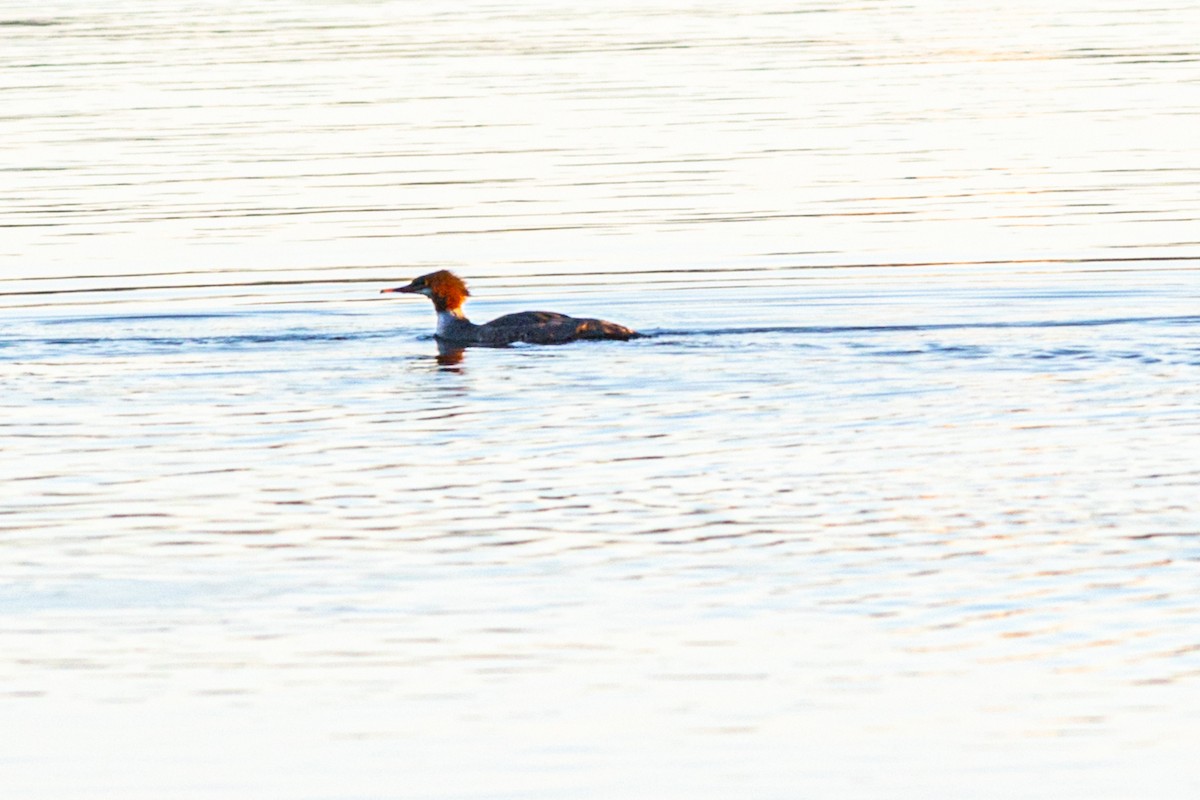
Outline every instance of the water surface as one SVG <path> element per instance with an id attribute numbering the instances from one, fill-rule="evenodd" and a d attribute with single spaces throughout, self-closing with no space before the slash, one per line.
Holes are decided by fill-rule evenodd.
<path id="1" fill-rule="evenodd" d="M 1196 6 L 1182 3 L 1135 10 L 1122 3 L 814 3 L 464 4 L 308 2 L 87 4 L 0 2 L 0 174 L 0 714 L 0 784 L 18 797 L 570 798 L 619 797 L 1195 797 L 1200 781 L 1190 750 L 1197 725 L 1200 379 Z M 469 278 L 477 320 L 532 307 L 607 317 L 648 333 L 637 341 L 468 351 L 458 363 L 439 362 L 428 303 L 376 292 L 442 266 Z"/>

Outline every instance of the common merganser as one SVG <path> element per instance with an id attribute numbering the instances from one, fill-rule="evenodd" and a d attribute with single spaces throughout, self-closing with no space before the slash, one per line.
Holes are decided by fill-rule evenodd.
<path id="1" fill-rule="evenodd" d="M 558 344 L 584 339 L 606 339 L 625 340 L 641 337 L 638 332 L 608 321 L 586 318 L 575 318 L 554 312 L 528 311 L 505 315 L 482 325 L 471 323 L 461 309 L 469 293 L 464 282 L 450 271 L 441 270 L 417 278 L 405 286 L 382 290 L 381 293 L 415 293 L 424 295 L 432 300 L 437 314 L 436 338 L 440 341 L 462 346 L 473 345 L 501 347 L 518 342 L 537 344 Z"/>

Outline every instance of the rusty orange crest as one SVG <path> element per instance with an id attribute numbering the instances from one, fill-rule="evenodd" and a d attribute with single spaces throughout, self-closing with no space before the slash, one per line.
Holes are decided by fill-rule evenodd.
<path id="1" fill-rule="evenodd" d="M 447 270 L 442 270 L 423 276 L 419 280 L 423 280 L 430 291 L 430 295 L 438 311 L 459 308 L 470 294 L 463 280 L 453 273 Z"/>

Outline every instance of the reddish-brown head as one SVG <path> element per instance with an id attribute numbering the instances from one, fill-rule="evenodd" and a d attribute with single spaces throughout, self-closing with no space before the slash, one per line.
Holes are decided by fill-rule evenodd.
<path id="1" fill-rule="evenodd" d="M 418 293 L 429 297 L 433 302 L 437 311 L 452 311 L 461 307 L 469 295 L 466 285 L 459 277 L 447 270 L 442 270 L 416 278 L 406 286 L 384 290 L 380 293 Z"/>

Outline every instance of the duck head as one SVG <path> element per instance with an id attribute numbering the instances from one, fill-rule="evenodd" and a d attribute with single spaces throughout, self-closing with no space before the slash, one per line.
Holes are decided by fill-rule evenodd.
<path id="1" fill-rule="evenodd" d="M 432 300 L 437 312 L 453 312 L 461 308 L 469 294 L 466 284 L 458 276 L 447 270 L 441 270 L 417 278 L 405 286 L 382 290 L 381 293 L 414 293 L 424 295 Z"/>

